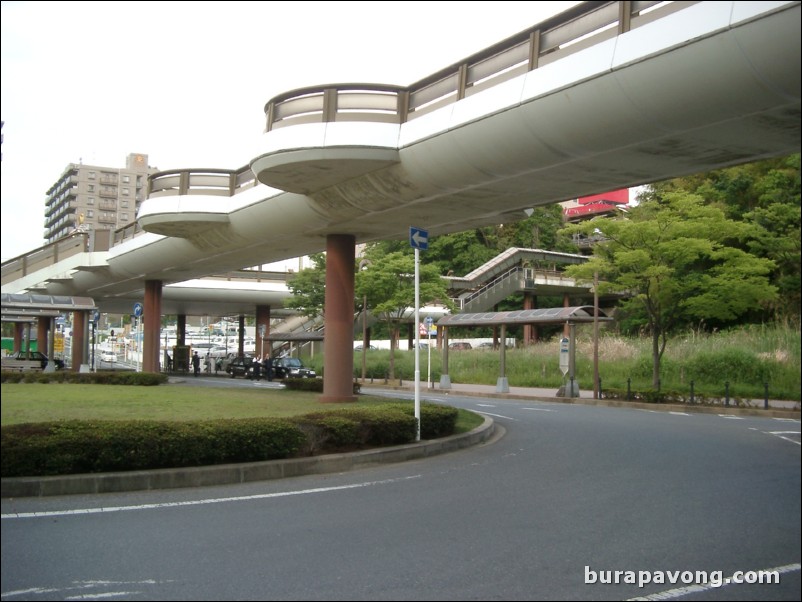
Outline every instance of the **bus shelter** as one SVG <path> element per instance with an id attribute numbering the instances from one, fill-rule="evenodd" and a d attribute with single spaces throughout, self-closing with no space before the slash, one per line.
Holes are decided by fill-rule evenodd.
<path id="1" fill-rule="evenodd" d="M 536 325 L 557 324 L 569 324 L 569 350 L 570 362 L 569 375 L 572 379 L 572 397 L 574 392 L 574 378 L 573 367 L 575 363 L 575 330 L 573 326 L 578 323 L 592 323 L 596 321 L 611 321 L 611 318 L 598 309 L 596 316 L 593 306 L 575 306 L 569 307 L 530 309 L 499 312 L 465 313 L 447 315 L 437 320 L 437 326 L 443 330 L 443 356 L 440 389 L 451 389 L 451 384 L 448 368 L 448 329 L 452 327 L 501 327 L 500 368 L 495 392 L 504 393 L 510 392 L 506 372 L 506 329 L 509 325 L 532 324 Z"/>

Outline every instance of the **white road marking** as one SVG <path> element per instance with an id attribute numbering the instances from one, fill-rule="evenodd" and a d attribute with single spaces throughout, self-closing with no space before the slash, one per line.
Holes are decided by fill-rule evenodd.
<path id="1" fill-rule="evenodd" d="M 388 484 L 418 478 L 422 475 L 413 476 L 338 486 L 317 488 L 295 491 L 282 492 L 244 496 L 183 501 L 179 502 L 169 502 L 128 506 L 117 506 L 57 511 L 29 512 L 4 514 L 0 516 L 4 520 L 9 519 L 32 518 L 118 512 L 168 508 L 172 507 L 191 506 L 256 500 L 300 495 L 322 493 Z"/>

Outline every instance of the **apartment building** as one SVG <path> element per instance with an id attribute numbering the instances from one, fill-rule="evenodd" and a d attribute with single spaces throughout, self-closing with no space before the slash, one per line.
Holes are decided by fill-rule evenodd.
<path id="1" fill-rule="evenodd" d="M 45 244 L 61 239 L 77 229 L 88 230 L 113 230 L 135 223 L 138 207 L 147 195 L 147 176 L 159 170 L 148 165 L 148 154 L 132 153 L 127 156 L 124 168 L 98 166 L 70 163 L 48 192 L 45 208 L 44 233 Z"/>

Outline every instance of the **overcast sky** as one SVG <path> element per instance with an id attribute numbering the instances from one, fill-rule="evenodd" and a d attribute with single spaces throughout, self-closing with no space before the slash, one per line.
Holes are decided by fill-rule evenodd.
<path id="1" fill-rule="evenodd" d="M 300 87 L 337 82 L 363 82 L 407 85 L 562 11 L 578 2 L 256 2 L 2 2 L 2 7 L 2 191 L 2 260 L 10 259 L 43 245 L 45 195 L 70 162 L 122 168 L 129 153 L 149 154 L 149 164 L 162 170 L 188 167 L 239 168 L 251 160 L 264 127 L 264 105 L 272 96 Z"/>

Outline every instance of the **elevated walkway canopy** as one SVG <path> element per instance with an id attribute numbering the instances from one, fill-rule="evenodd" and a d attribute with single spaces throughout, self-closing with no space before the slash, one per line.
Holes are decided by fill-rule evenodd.
<path id="1" fill-rule="evenodd" d="M 437 320 L 437 325 L 443 327 L 465 327 L 500 326 L 524 324 L 562 324 L 568 322 L 580 323 L 585 322 L 594 322 L 594 306 L 576 306 L 574 307 L 546 308 L 497 312 L 468 313 L 447 315 Z M 599 310 L 598 320 L 603 321 L 612 321 L 603 311 Z"/>
<path id="2" fill-rule="evenodd" d="M 2 322 L 30 322 L 39 318 L 50 318 L 57 317 L 66 312 L 87 311 L 93 311 L 97 309 L 94 300 L 88 297 L 58 296 L 31 294 L 17 294 L 1 293 L 0 299 L 2 310 Z"/>

